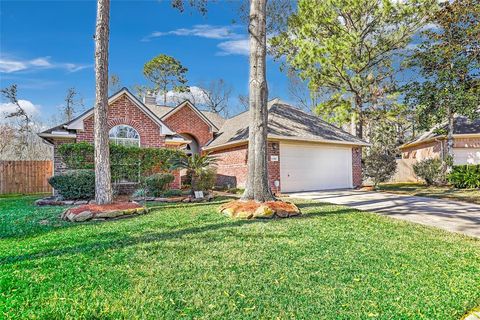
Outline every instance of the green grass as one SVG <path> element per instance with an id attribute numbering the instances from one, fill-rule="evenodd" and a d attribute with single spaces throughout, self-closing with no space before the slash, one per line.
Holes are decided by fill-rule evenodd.
<path id="1" fill-rule="evenodd" d="M 37 318 L 44 319 L 162 319 L 194 318 L 278 319 L 369 319 L 456 319 L 480 304 L 480 241 L 460 235 L 337 206 L 304 202 L 298 203 L 305 215 L 299 218 L 264 221 L 234 221 L 215 213 L 219 203 L 204 203 L 176 205 L 166 204 L 147 215 L 115 221 L 66 224 L 56 220 L 62 208 L 34 208 L 32 197 L 1 199 L 0 206 L 2 239 L 0 239 L 0 318 L 11 319 Z M 49 224 L 37 222 L 47 220 Z"/>
<path id="2" fill-rule="evenodd" d="M 393 184 L 382 184 L 379 186 L 379 190 L 388 192 L 393 193 L 406 194 L 414 196 L 419 196 L 439 198 L 461 201 L 480 204 L 480 189 L 456 189 L 451 187 L 445 186 L 439 186 L 441 187 L 433 186 L 427 187 L 426 185 L 418 183 L 397 183 Z"/>

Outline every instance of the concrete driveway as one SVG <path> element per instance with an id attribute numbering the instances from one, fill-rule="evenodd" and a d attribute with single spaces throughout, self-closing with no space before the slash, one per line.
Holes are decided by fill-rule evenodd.
<path id="1" fill-rule="evenodd" d="M 413 222 L 436 227 L 453 232 L 457 232 L 480 238 L 480 205 L 447 200 L 394 194 L 375 192 L 369 192 L 350 190 L 331 190 L 327 191 L 290 193 L 290 197 L 308 199 L 323 202 L 345 205 L 361 210 L 375 212 L 380 214 Z"/>

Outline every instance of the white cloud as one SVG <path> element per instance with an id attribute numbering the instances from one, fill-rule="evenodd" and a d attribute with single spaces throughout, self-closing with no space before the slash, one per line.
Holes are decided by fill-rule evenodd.
<path id="1" fill-rule="evenodd" d="M 8 57 L 0 57 L 0 73 L 12 73 L 22 71 L 27 71 L 45 69 L 62 69 L 66 70 L 70 72 L 74 72 L 88 68 L 92 65 L 82 64 L 68 63 L 54 62 L 50 60 L 50 57 L 40 57 L 33 59 L 29 60 L 25 60 Z"/>
<path id="2" fill-rule="evenodd" d="M 249 54 L 249 39 L 242 39 L 238 40 L 232 40 L 219 43 L 217 47 L 221 50 L 221 51 L 216 54 L 222 56 L 231 55 L 244 55 L 248 56 Z"/>
<path id="3" fill-rule="evenodd" d="M 31 101 L 27 100 L 18 100 L 19 103 L 22 108 L 26 111 L 29 116 L 35 116 L 39 114 L 39 106 L 32 103 Z M 17 106 L 14 104 L 10 102 L 5 102 L 7 103 L 0 103 L 0 114 L 1 118 L 3 118 L 10 113 L 14 112 L 17 110 Z"/>
<path id="4" fill-rule="evenodd" d="M 206 25 L 195 25 L 191 28 L 181 28 L 169 31 L 163 32 L 156 31 L 147 36 L 142 39 L 142 41 L 148 41 L 154 38 L 171 35 L 182 36 L 193 36 L 211 39 L 234 39 L 242 37 L 242 36 L 234 32 L 232 26 L 215 26 L 204 24 Z"/>
<path id="5" fill-rule="evenodd" d="M 194 86 L 189 87 L 190 92 L 182 92 L 168 91 L 166 95 L 166 105 L 170 106 L 177 105 L 183 101 L 188 100 L 196 105 L 202 106 L 207 104 L 208 99 L 203 90 L 200 87 Z M 164 94 L 159 93 L 156 98 L 157 103 L 161 105 L 165 104 L 164 103 Z"/>

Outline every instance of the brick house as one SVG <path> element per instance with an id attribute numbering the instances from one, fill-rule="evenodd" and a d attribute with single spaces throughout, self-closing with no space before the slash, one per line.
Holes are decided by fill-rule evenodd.
<path id="1" fill-rule="evenodd" d="M 124 88 L 109 98 L 108 124 L 111 142 L 144 147 L 167 148 L 183 148 L 187 153 L 208 152 L 218 157 L 217 172 L 217 184 L 233 187 L 243 187 L 246 182 L 248 153 L 248 111 L 228 119 L 222 118 L 219 114 L 200 110 L 187 100 L 174 107 L 158 106 L 153 97 L 145 97 L 143 103 Z M 362 184 L 361 149 L 367 143 L 334 126 L 323 121 L 317 117 L 295 108 L 275 98 L 269 102 L 268 135 L 268 146 L 266 152 L 270 185 L 275 192 L 283 192 L 357 187 Z M 59 173 L 66 169 L 56 149 L 60 144 L 81 141 L 93 142 L 93 108 L 73 120 L 42 132 L 38 135 L 54 146 L 54 173 Z M 180 187 L 180 177 L 177 172 L 173 187 Z"/>
<path id="2" fill-rule="evenodd" d="M 480 119 L 472 121 L 463 116 L 456 116 L 454 120 L 454 146 L 453 150 L 454 158 L 454 164 L 458 165 L 465 164 L 480 164 Z M 419 161 L 431 158 L 441 158 L 446 154 L 447 144 L 447 138 L 445 133 L 447 128 L 446 124 L 432 128 L 430 131 L 423 134 L 414 140 L 401 146 L 402 159 L 415 159 Z"/>

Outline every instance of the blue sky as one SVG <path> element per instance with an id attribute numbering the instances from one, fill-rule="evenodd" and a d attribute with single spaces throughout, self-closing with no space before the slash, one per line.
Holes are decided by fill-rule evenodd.
<path id="1" fill-rule="evenodd" d="M 136 84 L 146 84 L 142 71 L 144 63 L 160 53 L 173 56 L 182 62 L 189 70 L 187 77 L 191 86 L 222 78 L 233 87 L 231 106 L 236 107 L 238 94 L 246 94 L 248 90 L 248 45 L 245 27 L 231 22 L 238 19 L 238 2 L 222 1 L 209 5 L 209 12 L 205 17 L 191 10 L 181 13 L 171 8 L 169 1 L 113 1 L 111 6 L 110 71 L 120 76 L 122 86 L 130 87 Z M 49 121 L 63 102 L 67 88 L 75 87 L 84 99 L 86 107 L 92 107 L 94 98 L 94 83 L 93 62 L 96 1 L 7 1 L 1 0 L 0 5 L 0 86 L 4 88 L 14 83 L 18 85 L 19 99 L 30 101 L 42 121 Z M 269 59 L 267 76 L 269 81 L 270 97 L 280 97 L 288 100 L 287 78 L 279 69 L 279 63 Z"/>

